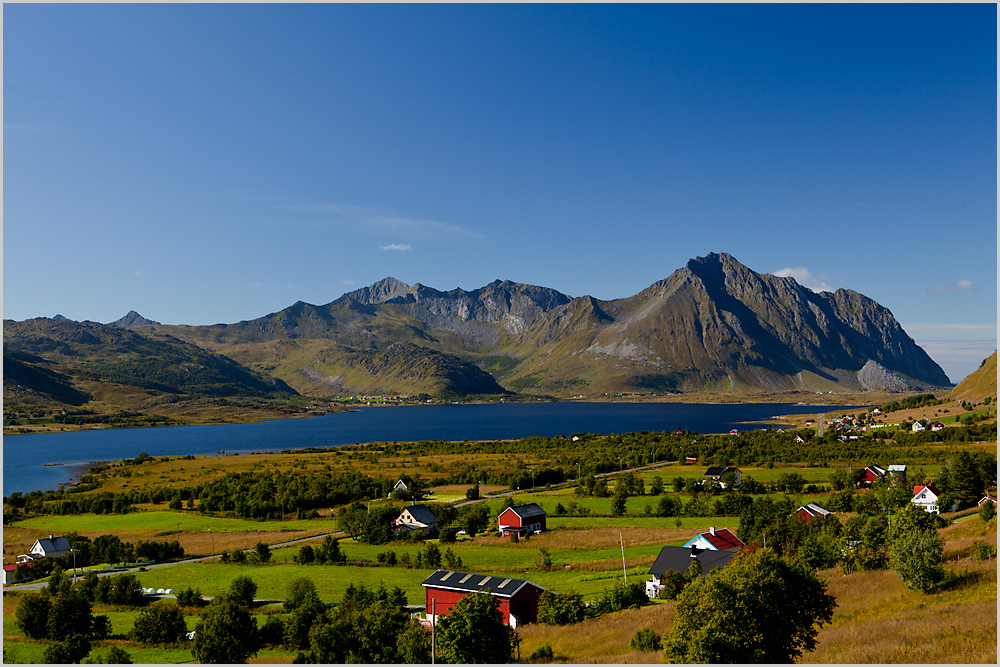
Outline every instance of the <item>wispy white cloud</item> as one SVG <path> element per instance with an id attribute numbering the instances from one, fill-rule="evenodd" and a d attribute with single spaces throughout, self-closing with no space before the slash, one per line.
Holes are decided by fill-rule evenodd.
<path id="1" fill-rule="evenodd" d="M 303 206 L 286 206 L 282 208 L 327 214 L 344 220 L 356 226 L 389 235 L 390 234 L 411 239 L 444 238 L 478 238 L 479 234 L 458 225 L 429 219 L 389 215 L 367 208 L 355 206 L 327 205 L 307 205 Z"/>
<path id="2" fill-rule="evenodd" d="M 346 279 L 340 281 L 340 285 L 341 284 L 349 286 L 352 286 L 357 284 L 355 280 Z"/>
<path id="3" fill-rule="evenodd" d="M 950 285 L 941 285 L 936 287 L 928 292 L 934 294 L 947 293 L 955 293 L 971 289 L 975 286 L 972 281 L 962 279 Z"/>
<path id="4" fill-rule="evenodd" d="M 781 277 L 792 277 L 801 285 L 815 292 L 833 292 L 837 290 L 825 282 L 830 276 L 825 273 L 813 273 L 805 267 L 788 267 L 774 272 L 773 275 Z"/>
<path id="5" fill-rule="evenodd" d="M 380 249 L 390 251 L 401 251 L 403 252 L 412 250 L 413 246 L 406 244 L 391 244 L 387 245 L 379 246 Z"/>

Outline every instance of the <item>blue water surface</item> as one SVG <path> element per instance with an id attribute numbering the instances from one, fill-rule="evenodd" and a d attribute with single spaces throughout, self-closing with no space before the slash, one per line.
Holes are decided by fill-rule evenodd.
<path id="1" fill-rule="evenodd" d="M 579 433 L 612 434 L 640 431 L 690 430 L 699 433 L 725 433 L 732 429 L 773 428 L 759 423 L 781 414 L 817 414 L 833 410 L 849 411 L 850 407 L 789 404 L 722 404 L 553 402 L 456 405 L 426 405 L 402 407 L 362 407 L 357 411 L 249 424 L 111 429 L 62 433 L 3 436 L 3 494 L 52 489 L 85 472 L 92 463 L 134 457 L 143 452 L 153 456 L 206 455 L 271 451 L 311 447 L 332 447 L 366 442 L 515 439 L 534 435 L 551 436 Z"/>

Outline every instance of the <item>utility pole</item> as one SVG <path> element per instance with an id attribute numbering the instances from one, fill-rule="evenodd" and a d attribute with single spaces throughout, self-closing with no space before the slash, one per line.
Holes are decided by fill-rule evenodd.
<path id="1" fill-rule="evenodd" d="M 620 539 L 623 567 L 624 583 L 627 584 L 627 572 L 625 564 L 625 558 L 624 551 L 622 534 L 620 532 Z"/>
<path id="2" fill-rule="evenodd" d="M 215 554 L 214 547 L 214 534 L 212 530 L 213 529 L 208 529 L 211 535 L 212 539 L 212 552 L 213 558 Z"/>
<path id="3" fill-rule="evenodd" d="M 576 464 L 578 468 L 578 473 L 577 482 L 579 483 L 581 476 L 581 471 L 580 464 L 579 462 Z"/>

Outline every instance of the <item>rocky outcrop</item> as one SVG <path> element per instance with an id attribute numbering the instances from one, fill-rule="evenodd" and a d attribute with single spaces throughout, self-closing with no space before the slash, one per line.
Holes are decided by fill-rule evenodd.
<path id="1" fill-rule="evenodd" d="M 143 317 L 134 310 L 130 310 L 128 314 L 116 321 L 109 323 L 112 325 L 124 328 L 131 328 L 139 326 L 155 325 L 159 325 L 160 323 Z"/>

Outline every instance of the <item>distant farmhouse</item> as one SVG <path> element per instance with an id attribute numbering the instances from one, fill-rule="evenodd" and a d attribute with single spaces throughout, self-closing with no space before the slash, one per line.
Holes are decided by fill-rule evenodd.
<path id="1" fill-rule="evenodd" d="M 504 624 L 513 627 L 526 623 L 536 622 L 537 618 L 539 597 L 546 589 L 528 580 L 489 575 L 441 570 L 437 570 L 423 581 L 422 585 L 425 589 L 425 617 L 428 624 L 434 623 L 438 617 L 447 615 L 460 600 L 473 592 L 487 592 L 497 598 Z"/>
<path id="2" fill-rule="evenodd" d="M 404 508 L 399 516 L 392 523 L 400 530 L 404 530 L 413 533 L 418 533 L 426 535 L 435 534 L 439 532 L 439 525 L 437 517 L 424 504 L 416 504 Z"/>
<path id="3" fill-rule="evenodd" d="M 932 513 L 938 513 L 940 510 L 938 502 L 941 494 L 931 481 L 926 485 L 922 485 L 914 486 L 913 493 L 912 503 L 922 508 L 927 512 Z M 943 511 L 954 511 L 956 505 L 954 502 L 951 507 Z"/>
<path id="4" fill-rule="evenodd" d="M 723 489 L 727 488 L 726 483 L 722 482 L 722 477 L 728 473 L 733 473 L 734 477 L 733 487 L 739 487 L 742 482 L 742 475 L 739 469 L 735 467 L 718 466 L 714 466 L 707 469 L 705 476 L 717 482 Z"/>
<path id="5" fill-rule="evenodd" d="M 47 538 L 41 538 L 35 541 L 28 554 L 23 554 L 18 557 L 18 563 L 24 563 L 46 558 L 58 558 L 71 553 L 72 549 L 67 539 L 63 536 L 55 537 L 51 535 Z"/>
<path id="6" fill-rule="evenodd" d="M 877 465 L 869 465 L 863 472 L 858 482 L 858 486 L 876 483 L 884 477 L 887 471 L 883 468 Z"/>
<path id="7" fill-rule="evenodd" d="M 664 585 L 663 578 L 668 571 L 674 571 L 686 575 L 693 561 L 700 563 L 703 577 L 715 569 L 726 566 L 736 555 L 739 549 L 719 550 L 700 549 L 696 546 L 688 547 L 665 546 L 661 550 L 649 571 L 653 578 L 646 582 L 646 596 L 654 600 L 659 594 Z"/>
<path id="8" fill-rule="evenodd" d="M 831 513 L 826 509 L 815 503 L 809 503 L 806 505 L 801 507 L 796 510 L 796 514 L 802 522 L 807 522 L 816 517 L 829 516 Z"/>
<path id="9" fill-rule="evenodd" d="M 534 503 L 509 507 L 498 516 L 498 529 L 504 537 L 512 534 L 523 535 L 544 532 L 546 529 L 546 512 L 538 505 Z"/>

